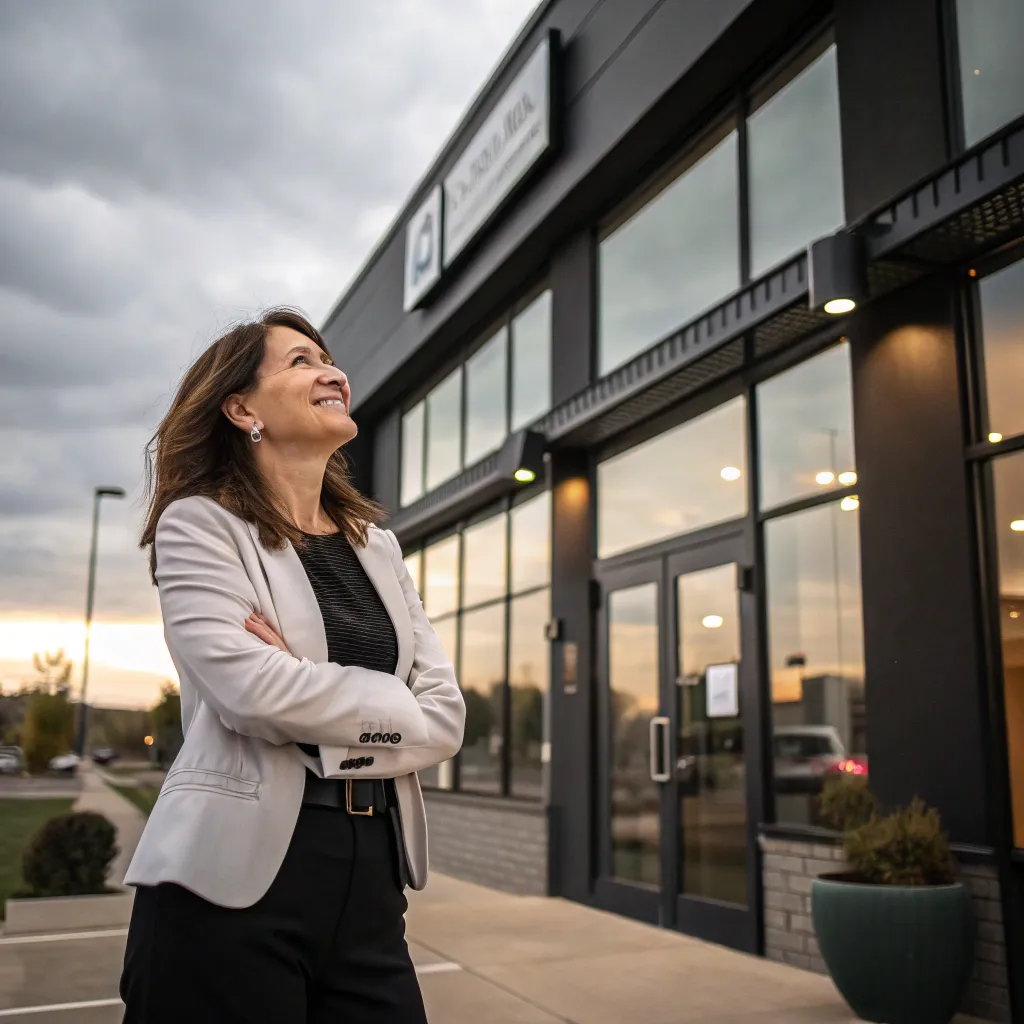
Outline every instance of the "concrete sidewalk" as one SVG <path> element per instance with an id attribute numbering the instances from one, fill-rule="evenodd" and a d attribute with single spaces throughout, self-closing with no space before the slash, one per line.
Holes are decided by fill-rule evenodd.
<path id="1" fill-rule="evenodd" d="M 425 892 L 411 894 L 407 931 L 432 1023 L 463 1024 L 485 1020 L 490 1024 L 630 1024 L 811 1024 L 855 1021 L 828 978 L 728 950 L 559 899 L 511 896 L 434 874 Z"/>
<path id="2" fill-rule="evenodd" d="M 106 774 L 87 760 L 82 760 L 78 770 L 81 786 L 79 795 L 74 805 L 74 810 L 96 812 L 105 816 L 116 827 L 119 852 L 112 866 L 108 881 L 111 885 L 122 886 L 131 859 L 141 837 L 147 819 L 137 807 L 106 784 Z"/>

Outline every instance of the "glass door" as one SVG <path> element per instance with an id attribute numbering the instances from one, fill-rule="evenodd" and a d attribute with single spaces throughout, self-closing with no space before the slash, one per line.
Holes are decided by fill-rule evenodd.
<path id="1" fill-rule="evenodd" d="M 599 820 L 600 843 L 596 895 L 601 906 L 741 949 L 758 949 L 756 823 L 762 819 L 760 710 L 756 666 L 756 609 L 743 541 L 739 536 L 607 574 L 601 578 L 599 754 L 603 812 Z"/>

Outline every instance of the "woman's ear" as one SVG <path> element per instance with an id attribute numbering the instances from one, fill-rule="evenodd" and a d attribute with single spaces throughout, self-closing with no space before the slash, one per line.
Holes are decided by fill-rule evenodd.
<path id="1" fill-rule="evenodd" d="M 242 396 L 236 394 L 228 397 L 222 404 L 221 409 L 226 418 L 235 426 L 246 431 L 250 430 L 255 419 L 254 415 L 246 406 Z"/>

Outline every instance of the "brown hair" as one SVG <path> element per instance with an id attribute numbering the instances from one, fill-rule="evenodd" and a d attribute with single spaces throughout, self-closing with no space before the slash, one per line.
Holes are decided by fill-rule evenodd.
<path id="1" fill-rule="evenodd" d="M 169 409 L 146 448 L 146 490 L 149 510 L 139 546 L 150 547 L 150 571 L 155 583 L 155 534 L 160 515 L 175 499 L 198 494 L 212 499 L 230 512 L 258 526 L 260 542 L 268 549 L 282 549 L 287 542 L 302 544 L 302 534 L 275 503 L 260 475 L 248 436 L 225 417 L 220 406 L 232 394 L 248 394 L 258 385 L 257 372 L 264 357 L 266 338 L 271 327 L 286 327 L 301 333 L 326 352 L 328 348 L 319 332 L 300 312 L 288 307 L 273 307 L 254 320 L 237 325 L 210 345 L 184 375 Z M 328 459 L 320 500 L 325 512 L 353 544 L 366 545 L 368 526 L 381 515 L 381 508 L 361 494 L 350 480 L 348 457 L 339 449 Z"/>

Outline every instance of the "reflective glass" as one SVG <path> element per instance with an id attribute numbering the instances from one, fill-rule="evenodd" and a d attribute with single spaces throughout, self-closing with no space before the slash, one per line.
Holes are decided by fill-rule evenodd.
<path id="1" fill-rule="evenodd" d="M 459 537 L 455 535 L 428 547 L 424 550 L 424 591 L 422 595 L 426 612 L 432 619 L 457 610 L 458 600 L 459 566 Z"/>
<path id="2" fill-rule="evenodd" d="M 767 602 L 773 729 L 774 783 L 777 820 L 788 824 L 820 825 L 816 800 L 827 780 L 839 773 L 867 776 L 863 635 L 858 512 L 852 499 L 844 500 L 768 521 L 765 525 Z"/>
<path id="3" fill-rule="evenodd" d="M 958 40 L 965 138 L 966 144 L 971 146 L 1024 113 L 1024 63 L 1021 59 L 1021 45 L 1024 40 L 1024 4 L 1019 0 L 957 0 Z"/>
<path id="4" fill-rule="evenodd" d="M 512 406 L 511 429 L 515 431 L 527 425 L 548 411 L 551 403 L 551 291 L 545 291 L 512 321 Z"/>
<path id="5" fill-rule="evenodd" d="M 504 729 L 505 639 L 505 603 L 500 604 L 464 613 L 461 617 L 460 671 L 459 678 L 466 706 L 466 721 L 464 739 L 460 754 L 460 789 L 500 794 L 501 788 L 501 765 Z"/>
<path id="6" fill-rule="evenodd" d="M 855 484 L 857 480 L 854 451 L 851 377 L 849 344 L 842 343 L 760 384 L 757 389 L 757 406 L 761 508 L 765 509 Z"/>
<path id="7" fill-rule="evenodd" d="M 599 289 L 599 374 L 606 374 L 706 310 L 739 286 L 739 223 L 737 142 L 733 131 L 600 243 L 598 263 Z"/>
<path id="8" fill-rule="evenodd" d="M 749 160 L 751 274 L 756 278 L 779 262 L 800 252 L 812 241 L 839 228 L 844 222 L 844 209 L 836 52 L 834 44 L 763 104 L 748 120 Z"/>
<path id="9" fill-rule="evenodd" d="M 551 509 L 550 492 L 545 492 L 511 510 L 511 571 L 512 591 L 517 592 L 546 584 L 550 581 L 551 561 Z"/>
<path id="10" fill-rule="evenodd" d="M 503 327 L 466 362 L 466 400 L 467 408 L 465 465 L 471 465 L 501 445 L 507 433 L 507 342 L 506 331 Z"/>
<path id="11" fill-rule="evenodd" d="M 426 400 L 427 412 L 427 427 L 426 490 L 430 491 L 461 470 L 462 371 L 460 367 L 429 393 Z"/>
<path id="12" fill-rule="evenodd" d="M 401 485 L 400 502 L 402 506 L 410 504 L 421 496 L 423 491 L 424 451 L 424 420 L 425 404 L 421 401 L 403 416 L 401 431 Z"/>
<path id="13" fill-rule="evenodd" d="M 423 559 L 421 551 L 417 551 L 407 554 L 404 558 L 404 563 L 415 587 L 418 593 L 422 595 L 422 563 Z"/>
<path id="14" fill-rule="evenodd" d="M 649 757 L 650 720 L 659 713 L 659 671 L 658 586 L 651 583 L 611 592 L 608 601 L 608 664 L 611 792 L 610 797 L 610 873 L 615 879 L 654 886 L 660 883 L 661 818 L 659 785 L 652 780 Z"/>
<path id="15" fill-rule="evenodd" d="M 486 520 L 464 531 L 463 563 L 463 584 L 462 607 L 469 607 L 504 596 L 506 592 L 506 575 L 507 527 L 505 514 L 501 514 Z"/>
<path id="16" fill-rule="evenodd" d="M 450 617 L 431 623 L 450 661 L 457 667 L 458 663 L 456 656 L 458 619 L 454 615 Z M 418 772 L 421 784 L 444 789 L 451 789 L 453 785 L 453 764 L 451 760 Z"/>
<path id="17" fill-rule="evenodd" d="M 512 600 L 510 604 L 509 672 L 511 706 L 510 739 L 511 744 L 512 794 L 540 799 L 544 792 L 545 743 L 547 736 L 545 725 L 549 683 L 549 645 L 545 635 L 545 626 L 550 617 L 550 593 L 545 589 Z"/>
<path id="18" fill-rule="evenodd" d="M 746 401 L 742 396 L 598 465 L 597 521 L 599 558 L 739 517 L 747 512 Z"/>
<path id="19" fill-rule="evenodd" d="M 1015 847 L 1024 847 L 1024 454 L 1019 453 L 996 460 L 993 464 L 995 488 L 995 532 L 998 556 L 999 616 L 1001 630 L 1004 697 Z"/>
<path id="20" fill-rule="evenodd" d="M 987 430 L 1008 437 L 1024 432 L 1024 260 L 983 279 L 979 284 L 983 345 L 984 370 L 988 419 Z"/>

